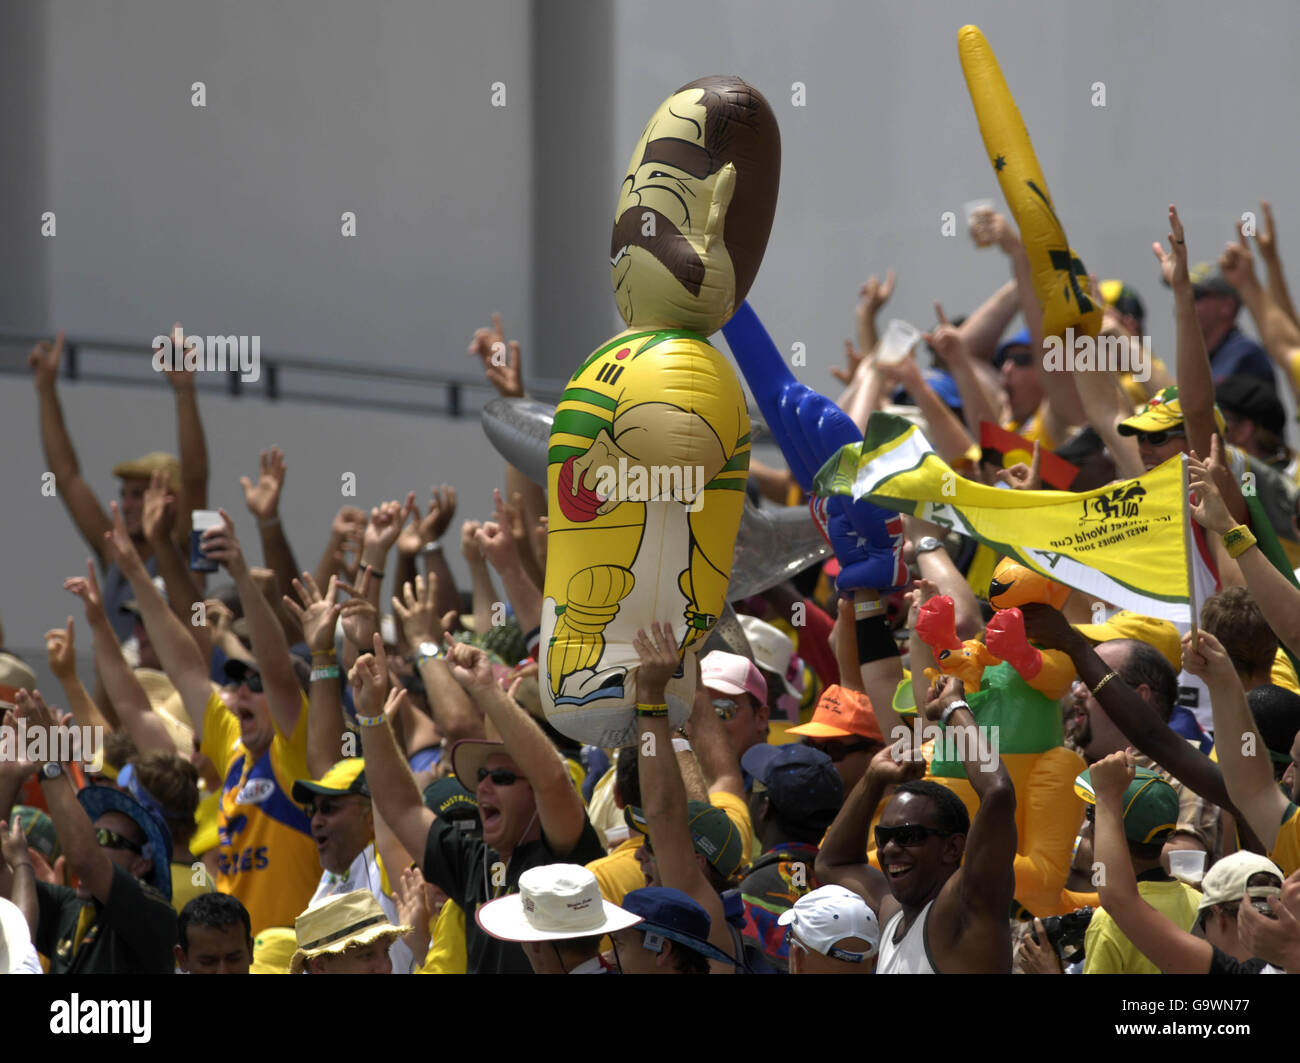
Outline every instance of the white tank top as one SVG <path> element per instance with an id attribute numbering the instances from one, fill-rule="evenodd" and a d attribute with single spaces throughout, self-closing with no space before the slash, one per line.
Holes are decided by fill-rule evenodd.
<path id="1" fill-rule="evenodd" d="M 901 909 L 892 916 L 882 931 L 877 974 L 937 974 L 931 959 L 925 934 L 925 930 L 929 912 L 934 901 L 930 901 L 923 909 L 900 943 L 895 944 L 895 934 L 904 914 Z"/>

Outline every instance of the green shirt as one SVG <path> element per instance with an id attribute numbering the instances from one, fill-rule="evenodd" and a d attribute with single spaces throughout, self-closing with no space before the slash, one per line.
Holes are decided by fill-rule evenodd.
<path id="1" fill-rule="evenodd" d="M 177 943 L 177 917 L 169 902 L 156 890 L 143 883 L 116 864 L 107 902 L 91 901 L 95 913 L 79 948 L 73 953 L 73 943 L 83 903 L 74 889 L 37 882 L 39 920 L 34 945 L 49 960 L 49 974 L 170 974 L 174 972 L 173 946 Z"/>

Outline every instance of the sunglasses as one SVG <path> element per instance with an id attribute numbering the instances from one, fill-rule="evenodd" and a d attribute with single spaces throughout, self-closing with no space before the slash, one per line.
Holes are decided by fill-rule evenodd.
<path id="1" fill-rule="evenodd" d="M 477 774 L 477 778 L 480 783 L 489 777 L 495 786 L 511 786 L 523 779 L 522 775 L 503 769 L 489 769 L 485 767 L 479 767 Z"/>
<path id="2" fill-rule="evenodd" d="M 1185 438 L 1186 434 L 1183 430 L 1172 430 L 1145 432 L 1139 431 L 1135 433 L 1136 440 L 1141 444 L 1157 447 L 1162 446 L 1172 438 Z"/>
<path id="3" fill-rule="evenodd" d="M 916 824 L 905 824 L 893 827 L 877 826 L 875 832 L 877 851 L 883 850 L 891 841 L 904 848 L 913 848 L 921 846 L 932 836 L 945 837 L 950 836 L 951 832 L 946 832 Z"/>
<path id="4" fill-rule="evenodd" d="M 304 811 L 309 818 L 314 817 L 318 811 L 325 816 L 331 816 L 347 805 L 344 804 L 345 798 L 338 798 L 325 798 L 317 802 L 311 802 L 304 806 Z"/>
<path id="5" fill-rule="evenodd" d="M 821 741 L 804 739 L 803 744 L 808 747 L 822 752 L 829 756 L 833 762 L 838 763 L 850 754 L 858 752 L 866 752 L 877 748 L 877 744 L 864 740 L 854 742 L 848 741 Z"/>
<path id="6" fill-rule="evenodd" d="M 1010 353 L 1004 356 L 1001 364 L 1008 362 L 1019 368 L 1025 368 L 1030 367 L 1033 363 L 1033 353 L 1025 350 L 1020 352 Z"/>
<path id="7" fill-rule="evenodd" d="M 120 849 L 139 854 L 143 853 L 143 845 L 132 841 L 106 828 L 97 828 L 95 832 L 97 843 L 101 848 Z"/>
<path id="8" fill-rule="evenodd" d="M 255 694 L 264 692 L 263 682 L 260 674 L 251 670 L 247 670 L 239 680 L 230 680 L 237 686 L 246 686 L 250 692 Z"/>

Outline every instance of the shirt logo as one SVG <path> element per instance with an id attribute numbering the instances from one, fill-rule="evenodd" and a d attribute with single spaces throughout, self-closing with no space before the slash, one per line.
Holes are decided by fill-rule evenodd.
<path id="1" fill-rule="evenodd" d="M 264 779 L 251 779 L 241 788 L 236 797 L 236 804 L 259 804 L 264 802 L 274 793 L 275 785 L 274 780 Z"/>

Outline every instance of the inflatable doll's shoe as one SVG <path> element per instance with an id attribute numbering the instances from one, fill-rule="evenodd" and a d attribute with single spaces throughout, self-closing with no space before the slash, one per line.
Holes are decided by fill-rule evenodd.
<path id="1" fill-rule="evenodd" d="M 561 685 L 560 691 L 555 700 L 556 705 L 571 705 L 580 706 L 591 705 L 605 699 L 618 700 L 623 698 L 626 668 L 612 668 L 600 672 L 585 670 L 568 675 Z"/>

